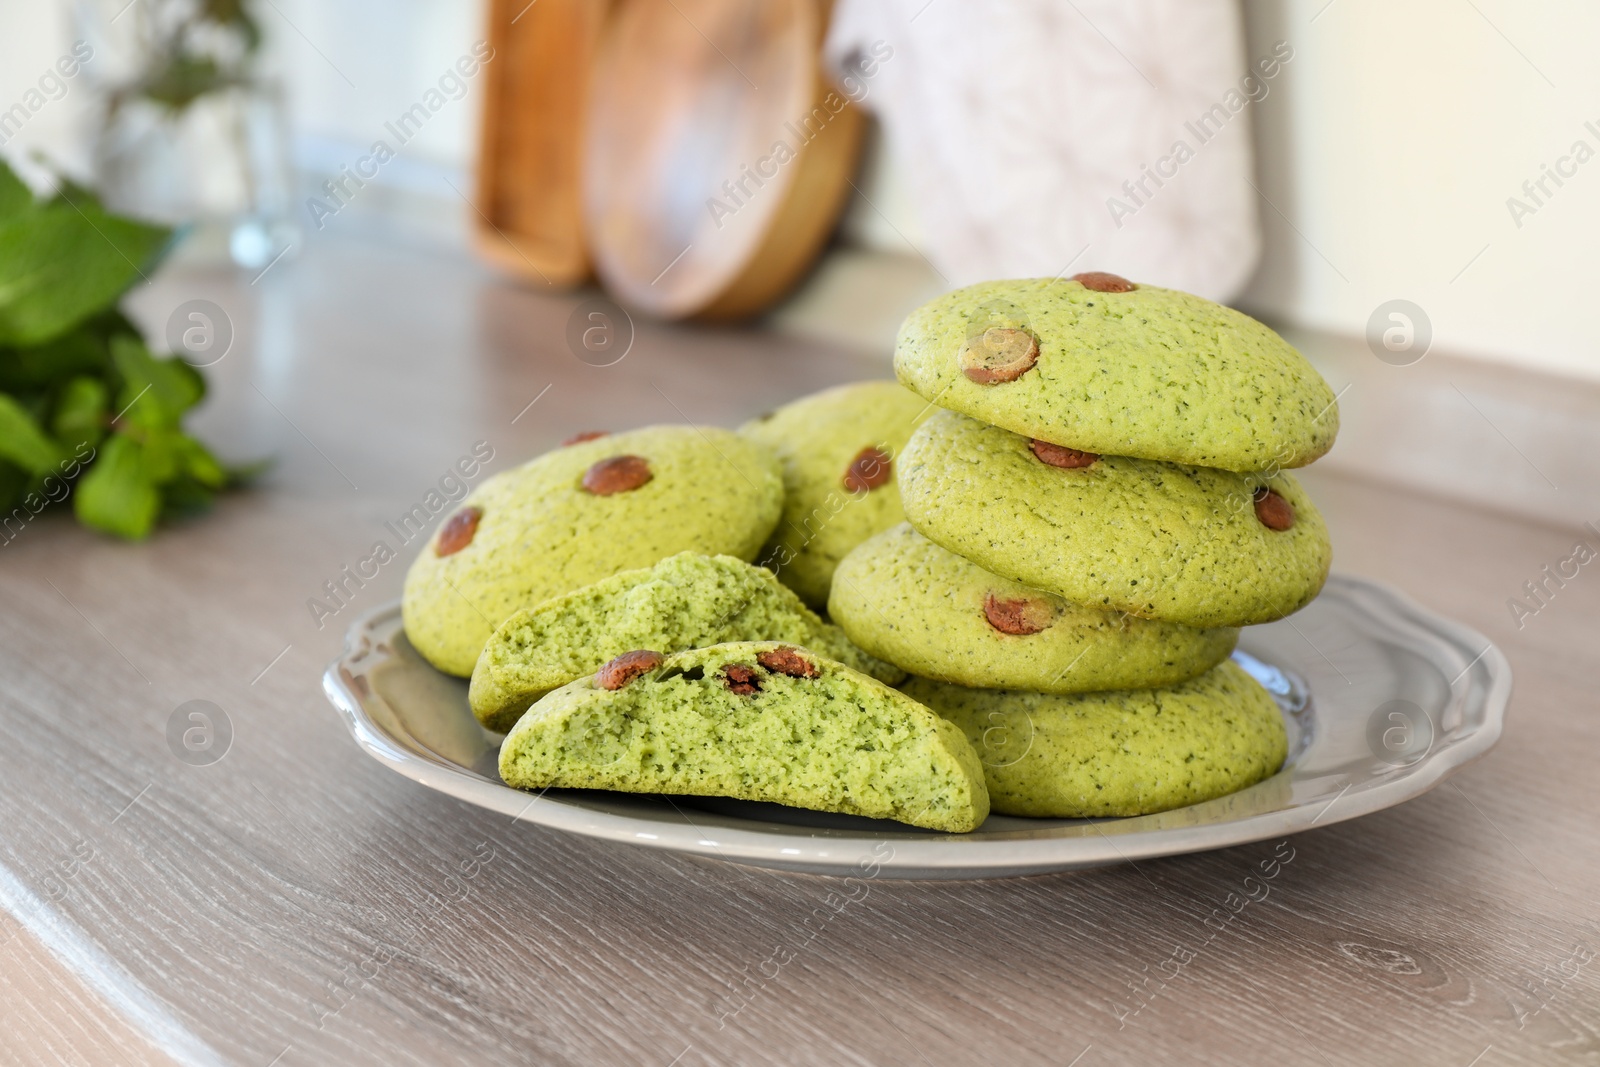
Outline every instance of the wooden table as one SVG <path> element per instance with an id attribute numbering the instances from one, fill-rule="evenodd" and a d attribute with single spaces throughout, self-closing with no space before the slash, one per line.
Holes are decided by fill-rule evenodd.
<path id="1" fill-rule="evenodd" d="M 564 340 L 576 297 L 542 297 L 498 280 L 474 264 L 394 247 L 327 240 L 253 285 L 169 271 L 134 300 L 154 328 L 183 299 L 208 297 L 228 308 L 240 339 L 212 374 L 217 394 L 198 426 L 234 456 L 271 451 L 280 461 L 266 484 L 140 546 L 112 542 L 47 513 L 0 553 L 0 837 L 1 1061 L 21 1063 L 438 1064 L 1258 1064 L 1535 1064 L 1600 1062 L 1600 933 L 1593 823 L 1600 801 L 1595 676 L 1600 579 L 1587 568 L 1519 631 L 1505 601 L 1571 548 L 1574 533 L 1325 472 L 1305 476 L 1331 521 L 1339 568 L 1388 581 L 1490 635 L 1511 656 L 1518 682 L 1506 738 L 1491 756 L 1425 797 L 1378 815 L 1300 835 L 1276 887 L 1153 996 L 1173 949 L 1204 940 L 1202 921 L 1272 844 L 1082 873 L 978 883 L 877 883 L 802 946 L 800 921 L 830 895 L 831 882 L 600 844 L 488 815 L 401 778 L 360 753 L 319 690 L 350 617 L 398 594 L 405 562 L 388 565 L 320 629 L 306 606 L 480 439 L 504 468 L 580 430 L 688 419 L 727 424 L 823 384 L 885 374 L 886 364 L 763 333 L 641 325 L 628 357 L 610 368 L 581 363 Z M 168 720 L 189 700 L 213 701 L 232 724 L 231 748 L 210 766 L 180 762 L 168 744 Z M 775 979 L 747 981 L 789 945 L 795 955 Z"/>

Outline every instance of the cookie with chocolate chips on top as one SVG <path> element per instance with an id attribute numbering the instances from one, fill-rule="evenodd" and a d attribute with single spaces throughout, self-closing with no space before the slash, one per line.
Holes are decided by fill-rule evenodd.
<path id="1" fill-rule="evenodd" d="M 1140 284 L 1100 271 L 1065 278 L 984 282 L 946 294 L 911 313 L 898 332 L 895 371 L 902 385 L 935 404 L 1046 442 L 1085 452 L 1135 457 L 1246 472 L 1298 467 L 1312 462 L 1331 448 L 1339 427 L 1335 393 L 1303 356 L 1267 326 L 1233 309 L 1181 292 Z"/>
<path id="2" fill-rule="evenodd" d="M 825 609 L 836 564 L 861 541 L 903 520 L 896 480 L 898 455 L 913 432 L 935 407 L 891 381 L 869 381 L 837 387 L 801 398 L 743 426 L 739 432 L 772 448 L 782 461 L 786 496 L 784 514 L 759 559 L 814 608 Z"/>
<path id="3" fill-rule="evenodd" d="M 444 672 L 467 677 L 492 632 L 513 613 L 627 570 L 648 567 L 679 552 L 729 555 L 750 562 L 771 533 L 783 505 L 782 479 L 776 458 L 762 445 L 723 429 L 662 425 L 611 435 L 581 435 L 574 442 L 484 481 L 419 552 L 405 579 L 402 608 L 407 638 L 428 661 Z"/>
<path id="4" fill-rule="evenodd" d="M 1198 628 L 1234 627 L 1276 620 L 1305 606 L 1321 589 L 1331 564 L 1331 547 L 1321 515 L 1290 474 L 1250 474 L 1109 455 L 1077 454 L 1070 462 L 1026 437 L 943 410 L 926 422 L 907 445 L 900 467 L 902 503 L 910 524 L 928 539 L 994 573 L 1055 594 L 1072 603 Z"/>
<path id="5" fill-rule="evenodd" d="M 829 604 L 830 616 L 858 647 L 913 674 L 965 686 L 1061 693 L 1171 685 L 1203 673 L 1230 654 L 1238 638 L 1237 628 L 1201 629 L 1072 604 L 1060 597 L 995 574 L 921 536 L 908 524 L 901 524 L 860 544 L 840 565 Z"/>

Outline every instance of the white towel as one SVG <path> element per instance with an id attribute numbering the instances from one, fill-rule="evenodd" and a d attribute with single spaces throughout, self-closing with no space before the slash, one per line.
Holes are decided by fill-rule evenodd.
<path id="1" fill-rule="evenodd" d="M 1239 9 L 1229 0 L 838 0 L 824 53 L 839 79 L 856 78 L 863 105 L 877 114 L 885 127 L 890 150 L 909 180 L 929 259 L 955 286 L 992 278 L 1061 275 L 1096 269 L 1221 300 L 1234 297 L 1251 275 L 1260 248 L 1249 133 L 1251 100 L 1276 90 L 1290 49 L 1245 60 Z M 864 59 L 873 73 L 862 79 Z"/>

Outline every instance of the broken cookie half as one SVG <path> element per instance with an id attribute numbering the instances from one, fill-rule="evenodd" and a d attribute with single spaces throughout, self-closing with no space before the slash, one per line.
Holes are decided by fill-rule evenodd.
<path id="1" fill-rule="evenodd" d="M 906 673 L 857 649 L 839 628 L 823 621 L 769 571 L 732 557 L 681 553 L 648 568 L 626 571 L 515 614 L 499 626 L 482 651 L 472 675 L 469 699 L 476 718 L 488 728 L 506 732 L 533 702 L 547 692 L 588 674 L 632 649 L 667 653 L 732 641 L 769 640 L 805 646 L 890 684 L 901 682 Z"/>
<path id="2" fill-rule="evenodd" d="M 517 722 L 500 748 L 500 775 L 507 784 L 523 789 L 584 788 L 647 793 L 732 797 L 892 820 L 937 830 L 966 833 L 980 825 L 990 810 L 982 766 L 961 730 L 897 690 L 814 652 L 775 642 L 734 642 L 669 655 L 640 673 L 601 670 L 543 696 Z M 654 661 L 637 655 L 630 663 Z M 612 689 L 620 673 L 629 677 Z"/>

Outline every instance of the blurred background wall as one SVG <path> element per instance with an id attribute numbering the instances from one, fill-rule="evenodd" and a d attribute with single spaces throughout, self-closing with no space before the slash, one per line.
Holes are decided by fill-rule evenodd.
<path id="1" fill-rule="evenodd" d="M 1600 232 L 1600 158 L 1577 162 L 1572 153 L 1580 140 L 1600 153 L 1600 69 L 1589 54 L 1600 35 L 1600 5 L 1564 0 L 1529 5 L 1507 0 L 1245 0 L 1248 57 L 1267 53 L 1275 40 L 1288 40 L 1296 54 L 1253 113 L 1264 244 L 1261 266 L 1239 304 L 1278 323 L 1360 336 L 1378 305 L 1402 297 L 1428 309 L 1437 349 L 1554 372 L 1600 378 L 1600 351 L 1587 318 L 1600 270 L 1590 244 Z M 287 90 L 295 165 L 307 191 L 365 150 L 390 122 L 483 34 L 481 3 L 434 0 L 275 0 L 261 8 L 275 67 Z M 463 99 L 439 111 L 376 180 L 356 212 L 328 224 L 355 227 L 398 215 L 427 240 L 465 242 L 469 208 L 451 188 L 468 190 L 481 91 L 474 85 Z M 901 178 L 906 167 L 874 136 L 859 185 L 874 206 L 852 205 L 834 259 L 886 279 L 885 290 L 913 303 L 939 287 L 909 250 L 922 232 Z M 40 57 L 66 54 L 73 46 L 69 0 L 9 4 L 0 22 L 0 109 L 22 98 L 46 70 Z M 76 172 L 85 166 L 86 91 L 71 83 L 65 97 L 50 102 L 0 144 L 9 159 L 40 150 Z M 861 332 L 863 344 L 881 341 L 884 326 Z M 829 285 L 827 263 L 808 287 Z M 1546 172 L 1567 170 L 1559 186 Z"/>

